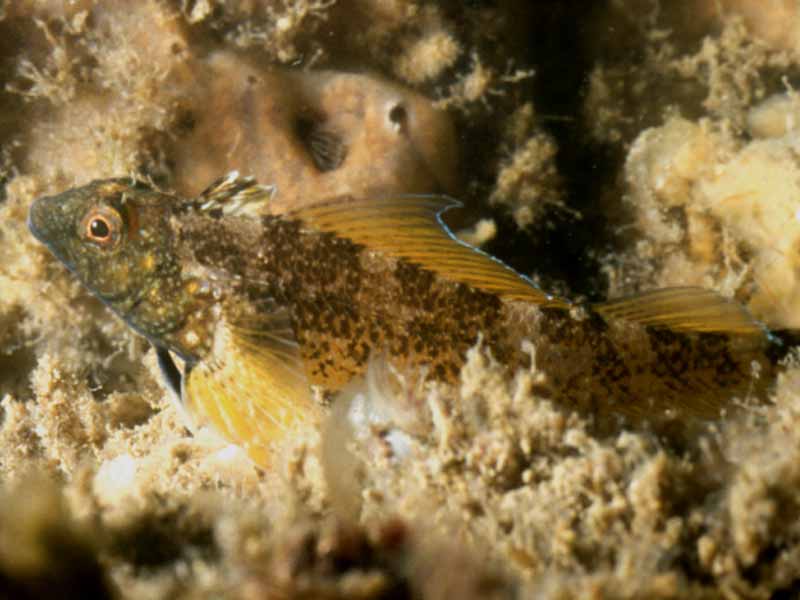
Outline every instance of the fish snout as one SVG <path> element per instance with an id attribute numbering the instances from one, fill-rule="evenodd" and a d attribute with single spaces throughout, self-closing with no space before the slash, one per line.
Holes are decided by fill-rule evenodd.
<path id="1" fill-rule="evenodd" d="M 27 225 L 31 233 L 40 241 L 44 243 L 48 242 L 47 227 L 48 220 L 47 217 L 47 198 L 37 198 L 31 205 L 28 212 L 27 221 Z"/>
<path id="2" fill-rule="evenodd" d="M 65 220 L 68 216 L 60 196 L 38 197 L 31 205 L 28 212 L 27 223 L 29 229 L 33 236 L 54 252 L 62 245 L 65 232 L 73 229 L 64 227 Z"/>

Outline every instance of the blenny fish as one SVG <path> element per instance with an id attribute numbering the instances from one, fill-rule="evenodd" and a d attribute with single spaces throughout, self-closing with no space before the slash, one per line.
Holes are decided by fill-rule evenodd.
<path id="1" fill-rule="evenodd" d="M 703 288 L 671 288 L 597 304 L 578 304 L 547 294 L 502 262 L 457 240 L 443 223 L 442 214 L 457 203 L 442 197 L 333 198 L 279 215 L 268 214 L 272 189 L 233 173 L 217 181 L 197 198 L 185 199 L 130 179 L 101 180 L 35 201 L 29 210 L 30 231 L 98 297 L 154 346 L 167 381 L 196 423 L 211 423 L 226 439 L 243 447 L 258 465 L 269 464 L 270 444 L 322 413 L 311 386 L 328 398 L 366 374 L 371 361 L 381 359 L 400 372 L 416 373 L 419 380 L 456 383 L 468 350 L 479 343 L 510 370 L 531 365 L 524 341 L 535 343 L 536 367 L 547 376 L 544 392 L 564 408 L 642 420 L 670 411 L 711 419 L 735 396 L 765 397 L 795 333 L 767 331 L 742 306 Z"/>

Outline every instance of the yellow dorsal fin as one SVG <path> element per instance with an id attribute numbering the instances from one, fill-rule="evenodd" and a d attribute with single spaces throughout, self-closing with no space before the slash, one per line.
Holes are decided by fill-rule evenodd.
<path id="1" fill-rule="evenodd" d="M 398 197 L 359 199 L 339 198 L 302 208 L 289 214 L 317 229 L 342 236 L 367 247 L 417 264 L 446 278 L 508 299 L 529 301 L 542 305 L 568 307 L 568 302 L 543 292 L 530 280 L 495 258 L 457 239 L 442 221 L 441 216 L 445 211 L 462 205 L 453 199 L 439 196 L 396 196 Z"/>
<path id="2" fill-rule="evenodd" d="M 738 303 L 722 296 L 713 291 L 697 287 L 675 287 L 658 290 L 620 299 L 597 304 L 591 307 L 604 318 L 622 319 L 648 326 L 666 327 L 675 331 L 763 335 L 767 333 L 766 329 L 752 317 L 746 309 Z"/>
<path id="3" fill-rule="evenodd" d="M 271 444 L 284 438 L 300 427 L 319 418 L 319 409 L 313 400 L 299 349 L 291 329 L 286 311 L 281 310 L 273 313 L 248 317 L 246 322 L 223 325 L 216 338 L 211 355 L 192 368 L 184 382 L 184 401 L 191 412 L 205 422 L 209 423 L 227 440 L 242 447 L 259 466 L 268 466 Z"/>

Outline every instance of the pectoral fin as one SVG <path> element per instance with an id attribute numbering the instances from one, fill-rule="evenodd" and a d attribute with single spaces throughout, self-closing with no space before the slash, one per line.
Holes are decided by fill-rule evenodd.
<path id="1" fill-rule="evenodd" d="M 655 291 L 593 305 L 593 309 L 606 319 L 621 319 L 647 326 L 663 327 L 682 332 L 699 332 L 747 335 L 765 335 L 767 331 L 743 306 L 712 291 L 697 287 L 675 287 Z"/>
<path id="2" fill-rule="evenodd" d="M 254 317 L 243 323 L 225 324 L 217 334 L 212 355 L 194 366 L 184 380 L 184 399 L 193 415 L 214 426 L 224 438 L 242 447 L 259 466 L 269 465 L 270 446 L 304 425 L 314 422 L 318 417 L 319 409 L 312 398 L 302 359 L 284 311 L 270 315 Z"/>
<path id="3" fill-rule="evenodd" d="M 509 299 L 529 301 L 540 305 L 566 307 L 569 303 L 539 290 L 534 283 L 497 259 L 457 239 L 442 221 L 441 216 L 446 210 L 461 205 L 455 200 L 438 196 L 397 196 L 399 197 L 361 199 L 339 198 L 300 209 L 291 214 L 310 226 L 322 231 L 333 233 L 375 250 L 415 263 L 444 277 Z"/>

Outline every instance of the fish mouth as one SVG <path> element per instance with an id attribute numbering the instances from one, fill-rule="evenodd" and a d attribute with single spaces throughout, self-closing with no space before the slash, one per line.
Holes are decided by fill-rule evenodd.
<path id="1" fill-rule="evenodd" d="M 64 254 L 63 249 L 59 247 L 60 216 L 59 203 L 54 201 L 57 197 L 42 197 L 33 201 L 28 211 L 27 222 L 28 229 L 36 239 L 47 247 L 50 252 L 60 260 L 69 266 L 69 262 Z"/>
<path id="2" fill-rule="evenodd" d="M 45 221 L 43 213 L 45 208 L 44 205 L 44 198 L 39 198 L 34 200 L 29 209 L 27 217 L 27 226 L 32 235 L 39 241 L 43 243 L 47 243 L 46 234 L 43 225 Z"/>
<path id="3" fill-rule="evenodd" d="M 62 213 L 60 204 L 57 197 L 41 197 L 34 200 L 29 209 L 27 219 L 27 224 L 30 231 L 36 239 L 50 247 L 56 238 L 60 227 L 59 219 Z"/>

